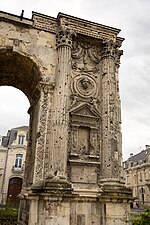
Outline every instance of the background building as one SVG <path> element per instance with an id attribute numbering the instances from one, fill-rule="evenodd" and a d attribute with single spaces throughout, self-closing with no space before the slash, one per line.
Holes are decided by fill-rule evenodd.
<path id="1" fill-rule="evenodd" d="M 6 202 L 8 202 L 14 205 L 15 205 L 19 202 L 18 201 L 17 197 L 21 190 L 22 186 L 24 167 L 25 158 L 26 154 L 26 150 L 28 138 L 28 127 L 26 126 L 22 126 L 20 127 L 14 128 L 8 131 L 6 136 L 2 136 L 2 142 L 0 148 L 0 204 L 6 204 Z"/>
<path id="2" fill-rule="evenodd" d="M 140 205 L 150 206 L 150 146 L 148 145 L 146 145 L 146 149 L 135 155 L 131 154 L 127 161 L 123 162 L 123 167 L 124 175 L 126 186 L 131 188 L 133 193 L 133 197 L 137 198 L 136 199 L 135 203 L 137 207 L 142 206 Z"/>
<path id="3" fill-rule="evenodd" d="M 4 137 L 0 135 L 0 147 L 2 143 L 2 137 Z"/>

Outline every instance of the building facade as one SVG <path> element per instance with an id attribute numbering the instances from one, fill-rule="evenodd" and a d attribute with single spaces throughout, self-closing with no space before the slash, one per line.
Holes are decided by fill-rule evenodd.
<path id="1" fill-rule="evenodd" d="M 131 154 L 127 161 L 123 162 L 124 177 L 125 179 L 126 187 L 131 188 L 133 193 L 133 197 L 136 199 L 134 203 L 134 206 L 138 207 L 143 206 L 150 206 L 150 146 L 146 146 L 146 149 L 142 151 L 135 155 Z"/>
<path id="2" fill-rule="evenodd" d="M 121 30 L 60 13 L 55 18 L 34 12 L 31 19 L 9 14 L 4 12 L 0 12 L 1 31 L 0 36 L 0 85 L 11 85 L 21 90 L 28 97 L 30 104 L 29 112 L 30 116 L 29 135 L 25 167 L 24 186 L 20 196 L 21 200 L 19 218 L 19 225 L 56 225 L 60 224 L 67 225 L 87 225 L 91 224 L 102 225 L 111 225 L 115 224 L 124 225 L 130 209 L 131 191 L 125 187 L 121 180 L 122 165 L 121 126 L 121 108 L 119 90 L 119 74 L 120 58 L 123 52 L 120 48 L 124 39 L 118 36 Z"/>
<path id="3" fill-rule="evenodd" d="M 8 131 L 7 135 L 2 137 L 2 144 L 0 147 L 0 203 L 1 205 L 5 205 L 7 203 L 11 204 L 15 206 L 19 202 L 18 195 L 21 191 L 23 180 L 24 168 L 27 145 L 28 137 L 28 128 L 27 126 L 24 126 L 20 127 L 14 128 Z"/>

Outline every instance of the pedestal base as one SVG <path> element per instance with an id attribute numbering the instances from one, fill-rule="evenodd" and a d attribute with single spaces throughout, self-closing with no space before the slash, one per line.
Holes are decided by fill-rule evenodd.
<path id="1" fill-rule="evenodd" d="M 21 199 L 20 210 L 19 225 L 84 225 L 89 225 L 93 224 L 98 225 L 127 225 L 126 220 L 128 219 L 128 215 L 130 211 L 130 203 L 133 199 L 131 196 L 131 191 L 122 186 L 116 188 L 116 186 L 112 185 L 108 185 L 103 184 L 101 188 L 96 190 L 73 190 L 68 182 L 68 186 L 64 183 L 62 187 L 62 183 L 56 182 L 49 182 L 46 186 L 41 188 L 41 186 L 32 188 L 28 193 L 28 195 L 24 195 L 24 199 Z"/>

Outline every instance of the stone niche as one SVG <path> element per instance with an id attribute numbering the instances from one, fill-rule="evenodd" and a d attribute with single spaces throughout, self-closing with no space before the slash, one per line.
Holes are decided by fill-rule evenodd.
<path id="1" fill-rule="evenodd" d="M 91 105 L 87 103 L 83 103 L 78 106 L 71 109 L 70 112 L 70 119 L 71 123 L 70 128 L 69 148 L 68 165 L 70 177 L 70 180 L 74 187 L 82 188 L 86 188 L 94 186 L 97 186 L 98 182 L 98 177 L 100 169 L 100 128 L 101 130 L 100 116 L 96 109 Z"/>

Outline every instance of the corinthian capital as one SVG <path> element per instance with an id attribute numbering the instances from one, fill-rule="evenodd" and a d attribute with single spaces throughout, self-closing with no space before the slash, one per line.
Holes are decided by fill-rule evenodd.
<path id="1" fill-rule="evenodd" d="M 115 57 L 115 51 L 117 47 L 116 43 L 111 40 L 107 40 L 103 42 L 103 46 L 102 50 L 101 54 L 102 52 L 102 57 L 107 57 L 108 56 Z"/>
<path id="2" fill-rule="evenodd" d="M 75 32 L 67 28 L 61 26 L 60 28 L 59 26 L 56 36 L 56 42 L 57 48 L 60 46 L 67 46 L 71 48 L 72 48 L 72 37 L 75 36 Z"/>
<path id="3" fill-rule="evenodd" d="M 123 56 L 123 50 L 116 49 L 115 54 L 115 63 L 118 68 L 120 65 L 120 59 L 122 54 Z"/>

